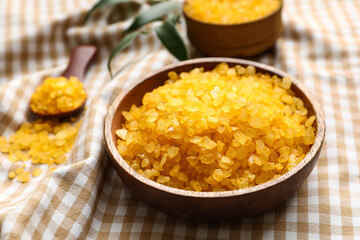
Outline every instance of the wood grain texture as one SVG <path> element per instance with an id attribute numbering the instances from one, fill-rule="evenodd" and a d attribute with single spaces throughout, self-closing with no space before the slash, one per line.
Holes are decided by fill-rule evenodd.
<path id="1" fill-rule="evenodd" d="M 281 17 L 282 9 L 282 2 L 281 6 L 275 11 L 269 15 L 254 21 L 236 24 L 218 24 L 202 22 L 192 18 L 183 10 L 183 14 L 186 21 L 187 29 L 187 34 L 189 39 L 196 49 L 209 56 L 220 57 L 247 57 L 257 55 L 273 46 L 282 33 L 283 29 Z"/>
<path id="2" fill-rule="evenodd" d="M 79 45 L 72 50 L 69 62 L 66 69 L 65 70 L 62 75 L 64 77 L 69 79 L 72 76 L 76 77 L 80 80 L 78 81 L 83 81 L 84 79 L 85 72 L 89 65 L 95 57 L 97 51 L 97 47 L 93 45 Z"/>
<path id="3" fill-rule="evenodd" d="M 317 162 L 323 142 L 325 133 L 325 122 L 324 115 L 317 101 L 301 82 L 293 78 L 292 90 L 302 99 L 310 114 L 316 114 L 316 139 L 308 154 L 297 166 L 277 179 L 250 188 L 232 191 L 218 192 L 196 192 L 177 189 L 160 184 L 144 177 L 131 168 L 122 158 L 116 148 L 117 137 L 114 130 L 121 128 L 124 119 L 120 111 L 128 111 L 132 104 L 140 105 L 144 94 L 163 84 L 167 79 L 167 73 L 172 70 L 178 73 L 190 70 L 197 67 L 202 67 L 206 70 L 213 69 L 218 63 L 227 62 L 229 66 L 240 65 L 244 66 L 251 65 L 255 67 L 258 72 L 267 73 L 284 77 L 288 74 L 269 66 L 245 60 L 226 58 L 203 58 L 183 62 L 165 67 L 136 82 L 120 93 L 110 107 L 105 120 L 104 133 L 107 147 L 112 163 L 120 177 L 133 193 L 139 198 L 158 209 L 177 216 L 196 219 L 204 219 L 209 220 L 238 218 L 258 214 L 276 206 L 287 199 L 298 189 L 308 176 Z"/>

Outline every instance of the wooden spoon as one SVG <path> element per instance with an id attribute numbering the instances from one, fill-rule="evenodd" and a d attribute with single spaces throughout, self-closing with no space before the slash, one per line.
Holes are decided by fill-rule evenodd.
<path id="1" fill-rule="evenodd" d="M 83 81 L 84 79 L 85 72 L 90 63 L 94 58 L 97 51 L 97 47 L 92 45 L 79 45 L 73 49 L 71 53 L 70 60 L 66 69 L 61 76 L 62 76 L 68 79 L 72 76 L 77 77 L 79 81 Z M 30 111 L 36 115 L 45 118 L 54 118 L 67 117 L 76 114 L 80 113 L 83 109 L 86 102 L 86 98 L 83 103 L 77 108 L 70 111 L 63 112 L 54 114 L 50 113 L 40 113 L 36 112 L 32 109 L 30 104 Z"/>

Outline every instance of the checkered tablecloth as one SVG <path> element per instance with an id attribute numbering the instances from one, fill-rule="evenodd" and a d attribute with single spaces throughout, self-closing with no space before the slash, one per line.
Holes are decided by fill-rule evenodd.
<path id="1" fill-rule="evenodd" d="M 162 46 L 150 27 L 150 34 L 143 35 L 113 61 L 116 76 L 112 81 L 107 73 L 106 63 L 111 50 L 119 40 L 123 30 L 130 24 L 130 19 L 120 23 L 113 23 L 114 17 L 126 17 L 128 12 L 138 8 L 135 4 L 119 6 L 111 13 L 110 9 L 97 12 L 86 25 L 82 25 L 83 18 L 95 1 L 87 0 L 0 0 L 0 135 L 9 136 L 25 121 L 29 121 L 28 106 L 29 99 L 34 89 L 45 76 L 57 76 L 65 69 L 71 49 L 79 44 L 90 43 L 100 46 L 96 60 L 86 75 L 85 86 L 89 96 L 81 127 L 76 141 L 67 161 L 51 173 L 47 165 L 41 166 L 43 174 L 25 184 L 7 178 L 8 172 L 21 166 L 22 162 L 10 162 L 5 154 L 0 154 L 0 239 L 96 239 L 315 239 L 360 239 L 360 0 L 284 0 L 283 18 L 284 32 L 274 48 L 258 57 L 252 59 L 281 69 L 304 83 L 316 96 L 326 115 L 327 132 L 324 146 L 316 167 L 307 180 L 293 196 L 277 207 L 261 215 L 227 222 L 198 222 L 170 216 L 151 207 L 134 197 L 118 176 L 108 160 L 103 142 L 103 130 L 104 118 L 109 106 L 117 94 L 130 83 L 153 70 L 176 61 Z M 187 46 L 195 57 L 200 56 L 187 41 Z M 185 23 L 179 28 L 186 39 Z M 28 170 L 35 167 L 27 164 Z"/>

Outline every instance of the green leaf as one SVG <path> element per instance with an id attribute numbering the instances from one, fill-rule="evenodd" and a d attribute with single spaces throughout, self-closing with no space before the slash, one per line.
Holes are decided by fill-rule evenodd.
<path id="1" fill-rule="evenodd" d="M 167 1 L 171 1 L 169 0 L 147 0 L 146 2 L 150 5 L 152 5 L 162 2 Z"/>
<path id="2" fill-rule="evenodd" d="M 180 8 L 180 3 L 171 1 L 165 1 L 154 5 L 148 9 L 139 14 L 131 25 L 126 31 L 127 32 L 137 29 L 146 24 L 160 19 L 167 14 L 175 10 Z"/>
<path id="3" fill-rule="evenodd" d="M 180 19 L 180 15 L 178 14 L 170 14 L 168 18 L 168 21 L 174 25 L 176 25 L 176 24 L 179 20 Z"/>
<path id="4" fill-rule="evenodd" d="M 139 1 L 131 0 L 101 0 L 95 4 L 90 10 L 85 17 L 83 24 L 85 24 L 93 12 L 97 9 L 108 6 L 113 5 L 120 3 L 137 2 Z"/>
<path id="5" fill-rule="evenodd" d="M 112 79 L 113 77 L 111 69 L 111 62 L 114 56 L 119 52 L 120 52 L 130 45 L 137 36 L 144 32 L 139 31 L 135 31 L 125 36 L 116 46 L 113 50 L 108 60 L 107 66 L 111 77 Z"/>
<path id="6" fill-rule="evenodd" d="M 188 58 L 188 56 L 186 48 L 184 43 L 181 37 L 176 29 L 174 24 L 170 20 L 166 21 L 160 26 L 155 29 L 156 32 L 163 45 L 167 48 L 170 53 L 180 61 L 189 59 Z"/>

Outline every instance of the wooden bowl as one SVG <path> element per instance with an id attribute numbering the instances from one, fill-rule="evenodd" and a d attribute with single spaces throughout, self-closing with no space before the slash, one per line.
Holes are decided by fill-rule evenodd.
<path id="1" fill-rule="evenodd" d="M 308 154 L 296 167 L 278 178 L 257 186 L 239 190 L 219 192 L 199 192 L 177 189 L 160 184 L 145 177 L 138 173 L 125 162 L 116 149 L 117 141 L 115 130 L 121 128 L 124 118 L 120 112 L 129 110 L 132 104 L 140 105 L 144 94 L 162 85 L 168 79 L 167 72 L 172 71 L 179 72 L 187 72 L 194 68 L 202 67 L 206 70 L 212 69 L 221 62 L 227 62 L 230 66 L 239 65 L 246 66 L 251 65 L 255 67 L 258 72 L 266 73 L 283 77 L 288 74 L 266 65 L 245 60 L 226 58 L 200 58 L 200 59 L 184 61 L 173 65 L 167 66 L 134 83 L 118 95 L 108 111 L 105 121 L 105 128 L 104 132 L 108 151 L 112 163 L 118 174 L 129 188 L 136 196 L 154 207 L 163 211 L 177 216 L 196 219 L 225 219 L 243 217 L 260 213 L 272 208 L 286 200 L 298 189 L 308 176 L 317 162 L 323 142 L 325 133 L 325 123 L 324 116 L 317 101 L 300 81 L 293 79 L 292 89 L 303 101 L 308 110 L 310 115 L 316 114 L 316 139 Z"/>
<path id="2" fill-rule="evenodd" d="M 187 34 L 189 39 L 196 49 L 197 49 L 205 55 L 219 57 L 245 57 L 254 56 L 263 52 L 273 46 L 282 33 L 283 29 L 281 18 L 282 6 L 282 0 L 279 8 L 270 14 L 262 18 L 249 22 L 234 24 L 218 24 L 203 22 L 190 17 L 183 9 L 183 14 L 185 18 L 187 27 Z M 184 5 L 188 3 L 185 2 Z"/>

